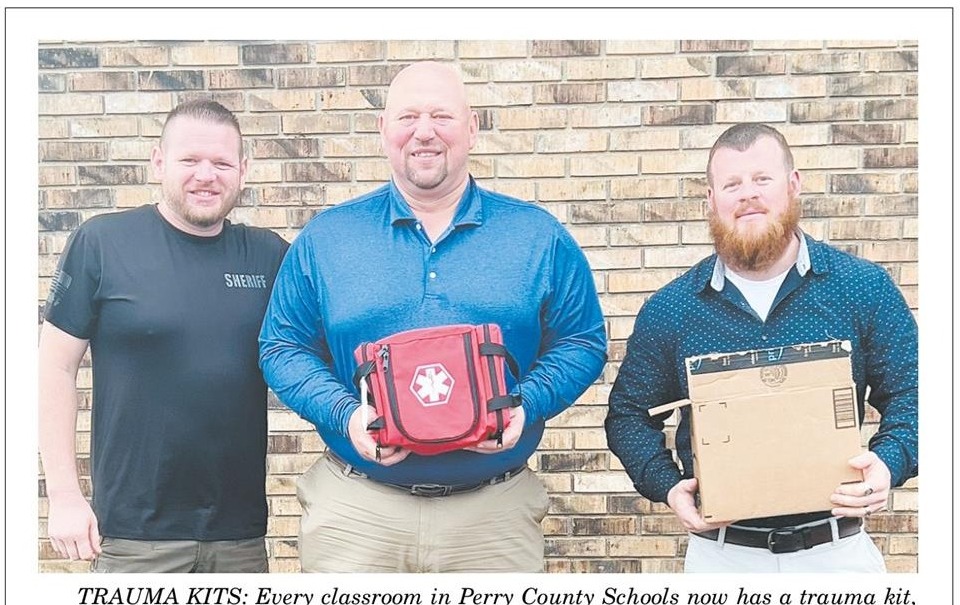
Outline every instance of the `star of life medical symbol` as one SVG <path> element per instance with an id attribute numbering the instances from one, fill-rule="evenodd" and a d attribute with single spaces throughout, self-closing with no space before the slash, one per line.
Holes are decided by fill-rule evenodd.
<path id="1" fill-rule="evenodd" d="M 441 405 L 449 402 L 455 381 L 453 377 L 442 364 L 436 363 L 416 367 L 410 386 L 410 390 L 422 405 L 426 407 Z"/>

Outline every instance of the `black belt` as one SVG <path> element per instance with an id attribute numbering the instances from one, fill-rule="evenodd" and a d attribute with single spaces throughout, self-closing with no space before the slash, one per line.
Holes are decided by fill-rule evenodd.
<path id="1" fill-rule="evenodd" d="M 502 483 L 518 475 L 527 468 L 526 463 L 491 478 L 477 483 L 449 485 L 433 484 L 398 484 L 376 481 L 378 484 L 404 491 L 411 495 L 421 497 L 440 497 L 476 491 L 487 486 Z M 347 475 L 370 479 L 367 475 L 356 470 L 353 466 L 348 464 L 328 450 L 327 457 Z"/>
<path id="2" fill-rule="evenodd" d="M 830 521 L 827 519 L 818 524 L 802 527 L 788 527 L 769 530 L 730 526 L 726 528 L 724 543 L 755 548 L 764 548 L 775 554 L 791 553 L 811 548 L 815 546 L 831 542 L 833 538 Z M 839 538 L 845 538 L 856 534 L 860 531 L 862 520 L 857 517 L 842 517 L 837 520 Z M 695 535 L 715 541 L 719 539 L 720 529 L 716 529 L 705 532 L 695 533 Z"/>

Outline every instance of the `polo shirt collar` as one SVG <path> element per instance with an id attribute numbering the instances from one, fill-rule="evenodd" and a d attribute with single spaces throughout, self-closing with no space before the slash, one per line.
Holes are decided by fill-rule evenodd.
<path id="1" fill-rule="evenodd" d="M 455 228 L 464 225 L 479 225 L 483 223 L 482 200 L 479 189 L 472 176 L 470 176 L 468 184 L 458 205 L 451 227 Z M 412 210 L 393 180 L 390 181 L 389 190 L 390 221 L 393 226 L 403 222 L 416 222 L 417 219 Z"/>
<path id="2" fill-rule="evenodd" d="M 795 266 L 799 275 L 803 278 L 813 267 L 816 274 L 822 272 L 813 266 L 806 236 L 799 228 L 795 233 L 799 239 L 800 245 L 797 260 Z M 725 265 L 719 257 L 715 255 L 715 261 L 709 283 L 710 287 L 718 292 L 723 290 L 725 283 Z"/>

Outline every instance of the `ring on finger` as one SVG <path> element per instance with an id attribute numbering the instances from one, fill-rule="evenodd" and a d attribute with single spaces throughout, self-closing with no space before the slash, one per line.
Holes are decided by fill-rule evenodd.
<path id="1" fill-rule="evenodd" d="M 864 515 L 865 517 L 870 515 L 872 511 L 871 511 L 869 506 L 865 506 L 863 507 L 864 511 Z"/>
<path id="2" fill-rule="evenodd" d="M 864 496 L 868 496 L 874 493 L 874 489 L 871 486 L 867 485 L 864 491 Z"/>

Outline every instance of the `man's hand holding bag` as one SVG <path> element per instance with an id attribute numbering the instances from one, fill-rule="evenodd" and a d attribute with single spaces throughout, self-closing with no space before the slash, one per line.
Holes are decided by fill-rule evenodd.
<path id="1" fill-rule="evenodd" d="M 518 367 L 503 345 L 501 330 L 496 324 L 454 325 L 405 331 L 371 343 L 362 343 L 354 352 L 358 366 L 353 380 L 361 389 L 361 404 L 374 407 L 371 421 L 365 426 L 377 444 L 377 452 L 386 447 L 399 447 L 424 456 L 473 447 L 492 438 L 500 440 L 511 419 L 511 408 L 520 405 L 519 397 L 510 396 L 506 391 L 504 365 L 508 364 L 514 376 L 519 377 Z"/>

